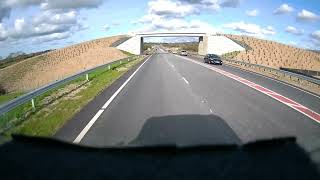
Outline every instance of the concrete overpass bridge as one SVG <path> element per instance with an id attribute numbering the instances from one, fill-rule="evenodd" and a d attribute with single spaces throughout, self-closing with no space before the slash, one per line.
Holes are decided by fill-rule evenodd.
<path id="1" fill-rule="evenodd" d="M 241 46 L 227 37 L 215 34 L 201 33 L 174 32 L 171 32 L 167 33 L 142 33 L 133 35 L 133 36 L 126 41 L 116 47 L 119 49 L 138 55 L 142 53 L 143 49 L 144 38 L 151 37 L 198 37 L 199 39 L 199 43 L 198 54 L 203 55 L 210 53 L 221 55 L 225 53 L 236 51 L 244 51 L 245 49 Z"/>

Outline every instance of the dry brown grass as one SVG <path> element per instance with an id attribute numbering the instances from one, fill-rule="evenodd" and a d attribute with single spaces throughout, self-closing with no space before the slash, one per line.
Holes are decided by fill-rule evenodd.
<path id="1" fill-rule="evenodd" d="M 0 70 L 0 85 L 1 83 L 8 92 L 19 91 L 28 91 L 42 86 L 54 81 L 59 80 L 76 73 L 102 64 L 126 57 L 126 55 L 119 50 L 113 47 L 108 47 L 114 42 L 124 36 L 115 36 L 106 38 L 98 39 L 81 43 L 53 51 L 34 57 L 28 59 Z"/>
<path id="2" fill-rule="evenodd" d="M 260 64 L 266 66 L 274 68 L 287 67 L 287 68 L 302 69 L 320 71 L 320 54 L 306 50 L 287 45 L 279 43 L 273 41 L 263 40 L 252 37 L 247 36 L 229 35 L 225 35 L 228 37 L 245 43 L 253 49 L 246 52 L 245 51 L 241 52 L 232 59 L 234 59 L 256 64 Z"/>

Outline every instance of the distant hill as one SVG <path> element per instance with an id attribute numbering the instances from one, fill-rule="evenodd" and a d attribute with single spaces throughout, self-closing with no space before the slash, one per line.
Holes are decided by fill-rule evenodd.
<path id="1" fill-rule="evenodd" d="M 122 58 L 128 57 L 127 55 L 114 47 L 108 47 L 113 43 L 126 36 L 113 36 L 115 37 L 110 37 L 92 40 L 67 47 L 55 50 L 44 52 L 38 55 L 19 61 L 15 60 L 13 64 L 0 69 L 0 83 L 8 92 L 21 91 L 28 91 L 45 85 L 49 83 L 66 77 L 89 68 L 93 67 Z M 14 58 L 22 57 L 27 55 L 20 55 Z"/>
<path id="2" fill-rule="evenodd" d="M 17 51 L 19 52 L 14 52 L 9 54 L 6 59 L 14 58 L 22 55 L 25 55 L 25 53 L 21 51 Z"/>
<path id="3" fill-rule="evenodd" d="M 246 62 L 263 65 L 274 68 L 278 68 L 283 67 L 288 68 L 308 70 L 320 71 L 320 55 L 319 53 L 279 43 L 273 41 L 265 40 L 260 39 L 248 36 L 243 36 L 226 34 L 225 36 L 250 46 L 251 49 L 249 50 L 237 53 L 235 55 L 232 59 L 239 60 Z"/>
<path id="4" fill-rule="evenodd" d="M 176 49 L 185 50 L 191 52 L 198 52 L 198 48 L 199 44 L 198 42 L 177 42 L 173 43 L 146 43 L 147 47 L 154 45 L 161 45 L 168 48 L 172 49 Z"/>
<path id="5" fill-rule="evenodd" d="M 43 51 L 34 53 L 27 54 L 23 52 L 10 53 L 7 57 L 7 58 L 1 60 L 0 63 L 0 69 L 1 69 L 14 64 L 24 60 L 35 56 L 40 55 L 44 53 L 50 52 L 52 50 L 45 50 L 47 51 Z"/>
<path id="6" fill-rule="evenodd" d="M 310 51 L 320 54 L 320 50 L 310 50 Z"/>

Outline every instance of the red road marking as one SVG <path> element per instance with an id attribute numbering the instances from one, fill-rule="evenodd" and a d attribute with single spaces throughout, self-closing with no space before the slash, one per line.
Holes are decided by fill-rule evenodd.
<path id="1" fill-rule="evenodd" d="M 318 122 L 320 123 L 320 115 L 315 112 L 314 112 L 307 108 L 303 107 L 293 107 L 295 108 L 299 111 L 304 113 L 306 115 L 313 119 L 314 119 Z"/>
<path id="2" fill-rule="evenodd" d="M 271 94 L 272 97 L 280 101 L 280 102 L 287 103 L 298 106 L 299 104 L 294 101 L 290 99 L 277 94 Z"/>
<path id="3" fill-rule="evenodd" d="M 272 98 L 277 100 L 282 103 L 294 109 L 310 118 L 319 123 L 320 123 L 320 114 L 319 114 L 300 104 L 294 101 L 275 92 L 260 85 L 254 83 L 250 81 L 240 77 L 233 74 L 219 69 L 214 67 L 209 66 L 211 69 L 219 73 L 235 80 L 252 88 L 258 91 L 267 95 Z"/>
<path id="4" fill-rule="evenodd" d="M 265 93 L 270 93 L 270 94 L 275 92 L 271 91 L 270 90 L 263 87 L 259 85 L 254 85 L 253 87 L 256 89 Z"/>
<path id="5" fill-rule="evenodd" d="M 250 84 L 254 85 L 255 84 L 245 79 L 239 79 L 240 82 L 244 83 L 249 85 Z"/>
<path id="6" fill-rule="evenodd" d="M 260 85 L 258 85 L 250 81 L 240 77 L 233 74 L 205 64 L 192 60 L 188 58 L 183 58 L 187 60 L 208 68 L 228 77 L 248 86 L 262 93 L 267 95 L 272 98 L 277 100 L 282 103 L 294 109 L 310 118 L 319 123 L 320 123 L 320 114 L 317 113 L 298 103 L 273 91 L 264 87 Z"/>

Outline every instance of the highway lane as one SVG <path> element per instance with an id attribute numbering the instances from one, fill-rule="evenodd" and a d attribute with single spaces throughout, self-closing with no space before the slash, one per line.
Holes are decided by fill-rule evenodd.
<path id="1" fill-rule="evenodd" d="M 228 65 L 223 65 L 221 66 L 215 66 L 215 67 L 220 69 L 231 73 L 261 85 L 271 90 L 286 96 L 287 97 L 299 103 L 300 103 L 316 112 L 320 113 L 320 95 L 315 95 L 314 93 L 306 92 L 303 90 L 294 86 L 290 85 L 286 83 L 280 82 L 271 78 L 252 72 L 242 70 L 238 68 Z M 190 56 L 187 58 L 201 62 L 203 62 L 203 58 L 195 57 L 190 57 Z"/>
<path id="2" fill-rule="evenodd" d="M 185 79 L 175 71 L 171 67 L 162 54 L 156 54 L 146 63 L 136 75 L 119 94 L 91 128 L 81 141 L 82 144 L 93 146 L 102 146 L 125 145 L 130 144 L 139 134 L 143 127 L 150 118 L 177 115 L 205 115 L 210 114 L 210 108 L 197 96 L 193 93 Z M 238 143 L 239 141 L 227 124 L 222 121 L 218 123 L 218 127 L 212 126 L 214 128 L 223 127 L 224 131 L 219 130 L 219 133 L 205 134 L 201 136 L 211 140 L 215 143 Z M 163 142 L 153 142 L 156 144 L 162 143 L 167 144 L 170 138 L 165 137 Z M 181 124 L 176 122 L 176 130 L 179 130 Z M 190 122 L 190 126 L 185 129 L 191 129 L 195 122 Z M 189 133 L 189 137 L 186 135 L 185 139 L 189 139 L 193 135 Z M 198 137 L 199 142 L 205 142 Z M 200 117 L 206 121 L 207 117 Z M 167 124 L 163 124 L 160 126 L 167 126 Z M 167 119 L 172 119 L 172 117 L 167 117 Z M 152 135 L 149 133 L 146 137 Z M 163 137 L 168 134 L 162 134 Z M 201 130 L 202 125 L 198 130 Z M 195 139 L 193 142 L 197 142 Z"/>
<path id="3" fill-rule="evenodd" d="M 320 142 L 318 139 L 320 134 L 319 124 L 313 120 L 283 104 L 251 88 L 229 78 L 211 70 L 198 66 L 193 66 L 185 65 L 188 63 L 193 64 L 193 63 L 182 61 L 177 61 L 182 58 L 174 56 L 169 59 L 176 59 L 176 61 L 172 61 L 175 65 L 177 67 L 181 66 L 180 73 L 188 79 L 195 93 L 204 96 L 208 101 L 211 107 L 215 107 L 214 112 L 228 123 L 244 143 L 255 139 L 270 138 L 286 135 L 290 135 L 298 137 L 298 142 L 310 151 L 316 147 L 320 147 Z M 309 98 L 306 104 L 302 102 L 303 105 L 314 107 L 314 111 L 319 112 L 319 109 L 312 105 L 319 103 L 317 98 L 301 91 L 298 100 L 303 96 Z M 239 75 L 224 66 L 214 66 L 214 67 Z M 273 81 L 273 90 L 278 88 L 277 86 L 281 86 L 283 85 Z M 285 96 L 289 95 L 293 92 L 291 91 L 280 92 Z M 247 79 L 259 84 L 266 86 L 260 81 L 256 81 L 253 79 Z M 292 88 L 295 94 L 297 89 Z M 206 75 L 211 72 L 211 76 Z M 241 77 L 248 78 L 240 74 Z M 189 72 L 193 70 L 193 74 Z"/>
<path id="4" fill-rule="evenodd" d="M 155 54 L 148 60 L 102 113 L 81 140 L 80 144 L 95 146 L 134 145 L 166 144 L 175 143 L 179 145 L 202 144 L 217 144 L 225 143 L 238 144 L 261 139 L 288 136 L 296 136 L 302 146 L 311 151 L 319 147 L 320 128 L 319 124 L 301 113 L 249 87 L 216 72 L 171 54 Z M 92 109 L 94 115 L 100 109 Z"/>

